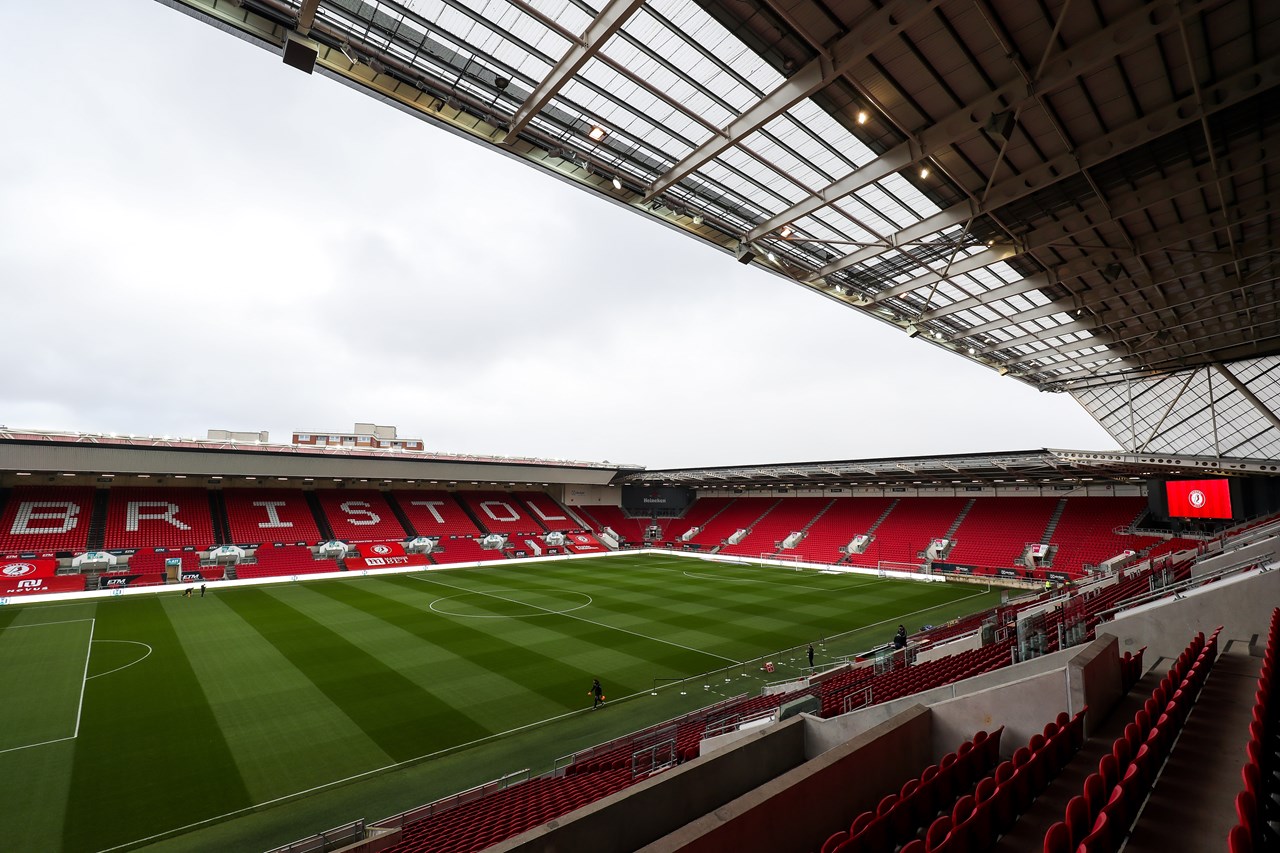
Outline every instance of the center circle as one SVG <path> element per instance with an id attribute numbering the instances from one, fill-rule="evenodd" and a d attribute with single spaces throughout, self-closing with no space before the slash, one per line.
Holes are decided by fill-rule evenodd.
<path id="1" fill-rule="evenodd" d="M 465 592 L 436 599 L 428 607 L 433 611 L 444 615 L 467 618 L 527 618 L 549 615 L 563 615 L 585 608 L 593 603 L 591 596 L 581 592 L 569 590 L 501 590 L 482 592 Z"/>

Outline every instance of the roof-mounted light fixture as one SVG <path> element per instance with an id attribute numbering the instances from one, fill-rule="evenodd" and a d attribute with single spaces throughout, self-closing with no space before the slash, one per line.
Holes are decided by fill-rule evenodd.
<path id="1" fill-rule="evenodd" d="M 779 236 L 783 239 L 789 239 L 795 234 L 795 229 L 790 225 L 784 225 L 779 232 Z"/>
<path id="2" fill-rule="evenodd" d="M 591 129 L 588 134 L 589 138 L 597 142 L 603 140 L 607 134 L 607 130 L 603 127 L 599 125 L 592 125 Z"/>
<path id="3" fill-rule="evenodd" d="M 856 114 L 856 122 L 860 125 L 864 125 L 869 121 L 870 115 L 866 109 L 859 109 Z"/>
<path id="4" fill-rule="evenodd" d="M 621 190 L 623 187 L 621 180 L 616 176 L 614 176 L 611 182 L 615 190 Z"/>
<path id="5" fill-rule="evenodd" d="M 922 164 L 919 171 L 919 176 L 921 180 L 929 178 L 930 173 L 930 167 L 926 164 Z"/>

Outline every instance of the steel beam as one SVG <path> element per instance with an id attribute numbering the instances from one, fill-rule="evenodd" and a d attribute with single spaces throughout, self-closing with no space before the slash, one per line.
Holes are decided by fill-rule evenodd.
<path id="1" fill-rule="evenodd" d="M 1073 152 L 1063 153 L 1006 180 L 992 185 L 983 204 L 971 206 L 972 216 L 987 214 L 1094 166 L 1098 165 L 1173 131 L 1220 111 L 1260 92 L 1280 84 L 1280 63 L 1273 61 L 1239 73 L 1207 87 L 1212 94 L 1207 110 L 1194 94 L 1175 101 L 1096 139 L 1082 144 Z M 859 262 L 859 252 L 826 265 L 816 275 L 825 276 Z M 929 218 L 939 223 L 955 221 L 936 216 Z M 917 237 L 921 236 L 918 222 L 912 229 Z M 945 223 L 932 230 L 946 228 Z"/>
<path id="2" fill-rule="evenodd" d="M 1274 429 L 1280 430 L 1280 418 L 1224 365 L 1218 363 L 1215 367 L 1217 372 L 1239 393 L 1243 396 Z"/>
<path id="3" fill-rule="evenodd" d="M 319 4 L 319 0 L 302 0 L 301 4 L 297 17 L 297 32 L 303 35 L 308 35 L 314 23 Z"/>
<path id="4" fill-rule="evenodd" d="M 573 77 L 604 45 L 608 40 L 634 13 L 643 4 L 645 0 L 608 0 L 577 42 L 571 45 L 564 55 L 548 72 L 516 111 L 511 121 L 504 140 L 504 144 L 512 144 L 528 124 L 558 93 Z"/>
<path id="5" fill-rule="evenodd" d="M 827 186 L 809 198 L 770 218 L 746 234 L 745 240 L 755 240 L 781 226 L 795 221 L 886 176 L 874 168 L 880 160 L 887 158 L 898 166 L 887 172 L 897 171 L 941 149 L 976 135 L 995 112 L 1012 111 L 1034 104 L 1038 97 L 1075 81 L 1078 77 L 1114 61 L 1117 44 L 1141 44 L 1178 25 L 1177 0 L 1154 0 L 1132 11 L 1048 60 L 1033 89 L 1020 77 L 969 103 L 882 155 L 877 160 Z M 1217 0 L 1202 0 L 1188 7 L 1183 15 L 1195 14 L 1202 8 L 1215 4 Z"/>
<path id="6" fill-rule="evenodd" d="M 901 33 L 911 24 L 941 4 L 945 0 L 892 0 L 863 20 L 854 23 L 849 33 L 838 40 L 827 55 L 820 55 L 801 68 L 779 86 L 733 120 L 716 136 L 701 145 L 655 181 L 643 199 L 648 202 L 695 171 L 703 165 L 739 143 L 749 135 L 802 100 L 824 88 L 855 65 L 869 57 L 878 48 Z"/>

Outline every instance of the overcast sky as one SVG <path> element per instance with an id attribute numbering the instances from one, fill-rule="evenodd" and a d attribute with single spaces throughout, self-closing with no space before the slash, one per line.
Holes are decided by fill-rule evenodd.
<path id="1" fill-rule="evenodd" d="M 45 0 L 8 10 L 7 71 L 0 79 L 6 133 L 0 136 L 0 283 L 9 364 L 0 374 L 0 422 L 13 427 L 203 436 L 206 429 L 269 430 L 280 441 L 293 429 L 348 430 L 356 420 L 395 425 L 433 450 L 639 463 L 651 467 L 795 461 L 1057 447 L 1100 449 L 1116 445 L 1071 397 L 1037 392 L 735 260 L 722 252 L 398 111 L 326 78 L 293 71 L 276 56 L 150 0 L 98 3 Z"/>

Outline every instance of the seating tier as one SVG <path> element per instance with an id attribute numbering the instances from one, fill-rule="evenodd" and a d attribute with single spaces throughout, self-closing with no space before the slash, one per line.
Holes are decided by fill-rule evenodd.
<path id="1" fill-rule="evenodd" d="M 262 543 L 297 542 L 318 543 L 323 538 L 304 494 L 301 490 L 278 489 L 248 489 L 228 488 L 223 491 L 231 539 L 234 544 L 247 545 Z"/>
<path id="2" fill-rule="evenodd" d="M 104 547 L 108 549 L 152 548 L 178 548 L 189 546 L 205 549 L 216 543 L 207 491 L 200 488 L 138 487 L 115 487 L 109 491 Z"/>
<path id="3" fill-rule="evenodd" d="M 87 487 L 60 487 L 16 486 L 10 495 L 0 519 L 0 553 L 11 554 L 36 552 L 81 551 L 86 549 L 93 504 L 94 489 Z"/>
<path id="4" fill-rule="evenodd" d="M 388 541 L 404 539 L 407 535 L 381 491 L 371 489 L 355 490 L 319 490 L 316 494 L 335 538 L 351 542 Z"/>

